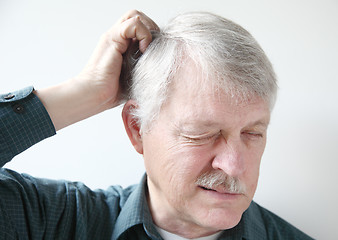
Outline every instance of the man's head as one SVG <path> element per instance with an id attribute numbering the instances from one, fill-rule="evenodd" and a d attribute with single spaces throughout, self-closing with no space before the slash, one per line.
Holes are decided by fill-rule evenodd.
<path id="1" fill-rule="evenodd" d="M 202 84 L 221 89 L 232 95 L 236 95 L 245 98 L 250 98 L 253 94 L 261 97 L 268 102 L 272 110 L 275 101 L 277 88 L 275 75 L 270 62 L 261 48 L 252 36 L 240 26 L 222 17 L 204 12 L 193 12 L 177 16 L 158 32 L 153 32 L 153 41 L 140 59 L 134 59 L 135 55 L 129 54 L 128 59 L 132 71 L 131 80 L 128 84 L 125 99 L 132 99 L 136 101 L 138 106 L 134 113 L 144 131 L 160 113 L 162 104 L 166 101 L 170 93 L 169 88 L 177 72 L 191 59 L 203 73 Z M 197 81 L 190 84 L 196 85 Z"/>
<path id="2" fill-rule="evenodd" d="M 239 222 L 243 212 L 247 209 L 253 197 L 257 185 L 260 161 L 265 147 L 267 126 L 276 95 L 276 80 L 270 63 L 261 48 L 247 31 L 230 21 L 208 13 L 188 13 L 177 17 L 158 33 L 154 33 L 154 39 L 144 54 L 135 64 L 131 79 L 130 99 L 124 107 L 123 117 L 127 132 L 136 150 L 143 155 L 148 178 L 149 204 L 156 225 L 188 237 L 194 237 L 233 227 Z"/>

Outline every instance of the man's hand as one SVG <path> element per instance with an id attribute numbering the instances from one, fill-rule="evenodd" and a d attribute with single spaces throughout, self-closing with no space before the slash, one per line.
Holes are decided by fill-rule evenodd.
<path id="1" fill-rule="evenodd" d="M 134 41 L 138 41 L 140 51 L 144 52 L 152 40 L 151 30 L 158 31 L 158 27 L 151 19 L 141 12 L 133 10 L 126 14 L 109 30 L 102 36 L 92 56 L 83 71 L 76 77 L 58 85 L 49 88 L 36 91 L 35 93 L 43 103 L 47 110 L 52 120 L 56 130 L 58 130 L 76 122 L 118 105 L 120 98 L 119 96 L 120 92 L 119 81 L 123 59 L 123 55 Z"/>
<path id="2" fill-rule="evenodd" d="M 89 62 L 84 70 L 78 77 L 82 80 L 82 78 L 89 78 L 92 83 L 96 85 L 95 87 L 99 87 L 99 90 L 102 103 L 107 103 L 107 108 L 117 106 L 119 98 L 118 95 L 119 86 L 118 86 L 122 63 L 123 59 L 122 56 L 127 50 L 131 43 L 136 40 L 139 41 L 139 48 L 141 52 L 144 52 L 152 39 L 150 30 L 159 30 L 158 26 L 148 17 L 144 14 L 135 10 L 132 10 L 125 15 L 108 31 L 103 35 Z"/>

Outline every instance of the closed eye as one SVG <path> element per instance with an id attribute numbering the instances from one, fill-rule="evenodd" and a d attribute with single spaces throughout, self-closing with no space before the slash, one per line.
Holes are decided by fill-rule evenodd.
<path id="1" fill-rule="evenodd" d="M 213 140 L 218 139 L 216 138 L 220 135 L 220 131 L 219 133 L 211 135 L 201 136 L 196 136 L 182 135 L 183 138 L 189 143 L 203 144 L 207 143 L 211 140 Z"/>
<path id="2" fill-rule="evenodd" d="M 244 132 L 241 134 L 246 134 L 244 135 L 250 138 L 263 138 L 264 134 L 263 136 L 263 133 L 258 132 L 254 132 L 248 131 L 249 132 Z"/>

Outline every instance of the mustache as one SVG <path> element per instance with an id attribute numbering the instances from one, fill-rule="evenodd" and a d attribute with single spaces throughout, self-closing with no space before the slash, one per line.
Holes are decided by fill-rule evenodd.
<path id="1" fill-rule="evenodd" d="M 246 192 L 246 188 L 244 184 L 237 178 L 236 177 L 232 177 L 225 173 L 220 171 L 215 171 L 217 172 L 207 172 L 203 174 L 198 177 L 195 183 L 200 186 L 204 188 L 211 189 L 222 188 L 226 190 L 227 192 L 232 193 L 239 194 L 243 194 Z"/>

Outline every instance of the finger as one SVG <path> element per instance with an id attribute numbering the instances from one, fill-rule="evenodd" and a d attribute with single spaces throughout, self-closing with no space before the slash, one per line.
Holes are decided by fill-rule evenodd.
<path id="1" fill-rule="evenodd" d="M 147 26 L 148 29 L 151 30 L 159 31 L 160 30 L 156 23 L 150 18 L 142 12 L 140 12 L 140 19 L 145 26 Z"/>
<path id="2" fill-rule="evenodd" d="M 142 21 L 145 26 L 147 26 L 148 29 L 151 30 L 159 31 L 159 28 L 155 22 L 145 14 L 143 12 L 136 10 L 130 10 L 124 15 L 120 18 L 118 22 L 121 23 L 122 23 L 127 20 L 134 17 L 139 16 L 141 21 Z"/>
<path id="3" fill-rule="evenodd" d="M 143 52 L 144 52 L 150 43 L 152 39 L 152 36 L 149 29 L 144 25 L 139 16 L 136 16 L 125 21 L 121 24 L 119 34 L 117 34 L 117 32 L 112 36 L 112 40 L 118 44 L 119 49 L 121 53 L 125 52 L 128 46 L 131 39 L 135 39 L 139 41 L 139 47 L 142 53 Z"/>
<path id="4" fill-rule="evenodd" d="M 121 23 L 127 20 L 136 16 L 141 15 L 141 12 L 137 10 L 133 9 L 135 10 L 131 10 L 126 13 L 120 18 L 118 22 Z"/>

